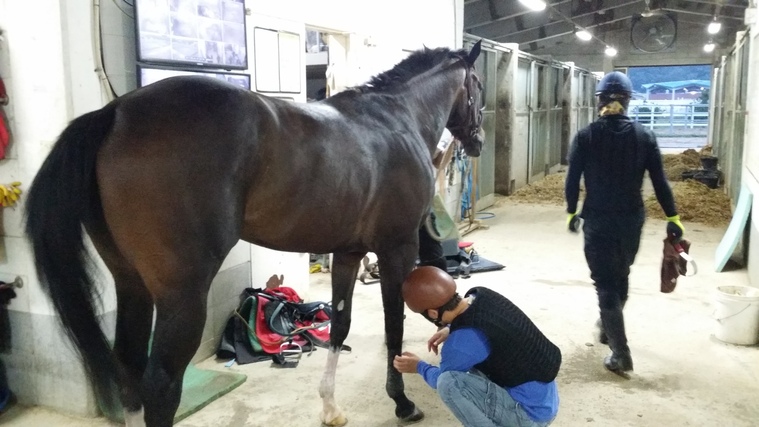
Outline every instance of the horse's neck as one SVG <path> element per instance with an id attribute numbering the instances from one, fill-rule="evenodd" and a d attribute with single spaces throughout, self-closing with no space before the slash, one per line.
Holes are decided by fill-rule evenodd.
<path id="1" fill-rule="evenodd" d="M 412 79 L 409 83 L 414 88 L 411 92 L 412 96 L 408 97 L 410 104 L 410 110 L 416 113 L 415 117 L 419 125 L 420 132 L 433 155 L 446 125 L 458 92 L 463 84 L 464 73 L 460 70 L 450 68 L 446 70 L 433 70 L 429 73 L 425 73 Z M 451 78 L 450 73 L 458 72 L 462 78 Z"/>

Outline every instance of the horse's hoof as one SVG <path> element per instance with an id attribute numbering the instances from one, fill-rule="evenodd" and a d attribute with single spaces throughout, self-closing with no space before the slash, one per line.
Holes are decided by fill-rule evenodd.
<path id="1" fill-rule="evenodd" d="M 410 424 L 415 423 L 422 420 L 424 417 L 424 413 L 415 406 L 413 411 L 410 415 L 402 417 L 399 417 L 402 424 L 407 425 L 405 424 Z"/>
<path id="2" fill-rule="evenodd" d="M 341 414 L 328 421 L 324 419 L 322 419 L 322 421 L 323 425 L 331 427 L 341 427 L 347 424 L 347 418 L 343 415 Z"/>

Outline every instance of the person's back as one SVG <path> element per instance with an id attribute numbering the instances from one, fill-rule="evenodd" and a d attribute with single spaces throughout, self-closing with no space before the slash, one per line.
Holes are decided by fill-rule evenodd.
<path id="1" fill-rule="evenodd" d="M 571 163 L 582 163 L 584 167 L 571 170 L 567 180 L 579 179 L 579 173 L 584 174 L 586 197 L 583 204 L 583 217 L 595 213 L 625 213 L 643 209 L 643 201 L 641 191 L 646 170 L 652 171 L 651 178 L 655 187 L 666 186 L 658 147 L 655 136 L 641 125 L 632 121 L 625 115 L 611 115 L 602 117 L 577 133 L 570 158 Z"/>
<path id="2" fill-rule="evenodd" d="M 558 372 L 561 361 L 561 353 L 557 346 L 550 342 L 522 310 L 505 297 L 492 290 L 482 287 L 476 287 L 469 290 L 464 297 L 470 300 L 470 307 L 451 322 L 450 329 L 452 333 L 463 328 L 476 328 L 484 333 L 491 349 L 491 356 L 476 367 L 487 375 L 492 380 L 503 387 L 514 387 L 529 381 L 550 382 L 554 380 Z"/>

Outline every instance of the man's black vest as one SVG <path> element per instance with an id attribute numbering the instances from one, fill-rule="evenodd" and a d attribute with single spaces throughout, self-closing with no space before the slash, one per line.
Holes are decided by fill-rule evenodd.
<path id="1" fill-rule="evenodd" d="M 474 287 L 467 292 L 466 296 L 474 295 L 475 299 L 469 308 L 454 319 L 450 327 L 451 332 L 462 328 L 473 327 L 482 331 L 488 338 L 491 351 L 487 359 L 474 367 L 501 387 L 512 387 L 531 381 L 550 382 L 555 379 L 561 365 L 561 353 L 558 347 L 548 340 L 526 315 L 515 305 L 503 296 L 487 288 L 481 287 Z"/>

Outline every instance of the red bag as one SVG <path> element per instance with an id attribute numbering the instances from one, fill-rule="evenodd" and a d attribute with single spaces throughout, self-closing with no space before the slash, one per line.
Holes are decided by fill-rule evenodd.
<path id="1" fill-rule="evenodd" d="M 276 354 L 280 353 L 280 348 L 281 344 L 291 339 L 295 343 L 303 347 L 309 344 L 305 338 L 299 335 L 288 337 L 279 334 L 271 330 L 267 322 L 266 311 L 265 306 L 269 304 L 280 300 L 274 299 L 270 300 L 264 297 L 259 296 L 257 299 L 257 306 L 255 328 L 256 336 L 264 352 L 270 354 Z"/>

